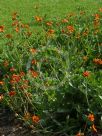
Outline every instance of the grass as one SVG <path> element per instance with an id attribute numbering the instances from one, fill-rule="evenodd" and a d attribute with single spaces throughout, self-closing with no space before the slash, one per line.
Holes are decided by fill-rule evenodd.
<path id="1" fill-rule="evenodd" d="M 102 6 L 102 1 L 100 0 L 68 0 L 36 0 L 12 0 L 14 1 L 8 0 L 0 0 L 0 24 L 9 24 L 11 21 L 11 14 L 16 11 L 19 13 L 23 21 L 24 20 L 25 22 L 29 22 L 30 19 L 31 21 L 32 16 L 36 15 L 37 14 L 44 15 L 46 14 L 50 17 L 48 18 L 53 18 L 58 16 L 61 17 L 66 15 L 67 13 L 72 12 L 77 12 L 79 9 L 84 10 L 84 9 L 88 11 L 90 13 L 95 11 L 95 9 L 97 9 Z M 39 7 L 37 8 L 39 9 L 35 9 L 35 6 Z"/>

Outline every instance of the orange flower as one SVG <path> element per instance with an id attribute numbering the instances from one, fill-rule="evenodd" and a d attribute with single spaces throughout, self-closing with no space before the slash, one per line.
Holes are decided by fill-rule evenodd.
<path id="1" fill-rule="evenodd" d="M 15 70 L 14 66 L 13 68 L 12 66 L 10 69 L 10 72 L 14 72 Z"/>
<path id="2" fill-rule="evenodd" d="M 4 32 L 4 26 L 2 26 L 4 25 L 0 26 L 0 32 Z"/>
<path id="3" fill-rule="evenodd" d="M 18 26 L 19 24 L 19 22 L 18 21 L 14 21 L 12 24 L 12 26 Z"/>
<path id="4" fill-rule="evenodd" d="M 93 62 L 97 64 L 102 65 L 102 59 L 95 58 L 94 60 L 93 58 Z"/>
<path id="5" fill-rule="evenodd" d="M 10 80 L 11 84 L 18 83 L 20 80 L 21 79 L 19 75 L 15 74 L 13 74 L 11 78 L 11 82 Z"/>
<path id="6" fill-rule="evenodd" d="M 47 22 L 46 25 L 48 26 L 52 26 L 53 22 Z"/>
<path id="7" fill-rule="evenodd" d="M 38 72 L 31 70 L 28 71 L 31 73 L 32 77 L 34 77 L 34 78 L 38 77 L 39 73 L 38 75 Z"/>
<path id="8" fill-rule="evenodd" d="M 17 94 L 16 93 L 15 91 L 10 91 L 9 93 L 9 97 L 10 95 L 11 97 Z"/>
<path id="9" fill-rule="evenodd" d="M 33 54 L 37 52 L 37 50 L 33 48 L 32 48 L 31 47 L 30 52 Z"/>
<path id="10" fill-rule="evenodd" d="M 62 22 L 63 23 L 67 23 L 69 21 L 67 19 L 63 19 Z"/>
<path id="11" fill-rule="evenodd" d="M 31 63 L 32 65 L 37 64 L 37 61 L 33 59 Z"/>
<path id="12" fill-rule="evenodd" d="M 22 29 L 23 28 L 25 28 L 29 29 L 29 25 L 27 24 L 21 24 Z"/>
<path id="13" fill-rule="evenodd" d="M 11 39 L 12 37 L 12 35 L 11 34 L 7 34 L 6 37 L 6 38 Z"/>
<path id="14" fill-rule="evenodd" d="M 89 29 L 87 27 L 86 29 L 83 33 L 83 36 L 87 36 L 89 32 Z"/>
<path id="15" fill-rule="evenodd" d="M 95 14 L 95 20 L 99 20 L 100 19 L 100 15 L 99 14 Z"/>
<path id="16" fill-rule="evenodd" d="M 39 116 L 34 115 L 32 116 L 32 120 L 34 123 L 38 123 L 40 119 Z"/>
<path id="17" fill-rule="evenodd" d="M 102 8 L 99 8 L 99 11 L 102 12 Z"/>
<path id="18" fill-rule="evenodd" d="M 42 17 L 36 16 L 35 19 L 37 22 L 41 22 L 42 21 Z"/>
<path id="19" fill-rule="evenodd" d="M 87 77 L 91 74 L 90 73 L 89 71 L 85 71 L 84 73 L 83 71 L 83 76 L 86 77 Z"/>
<path id="20" fill-rule="evenodd" d="M 65 33 L 65 30 L 63 29 L 60 31 L 63 33 Z"/>
<path id="21" fill-rule="evenodd" d="M 90 113 L 87 117 L 88 117 L 88 120 L 93 122 L 95 119 L 94 115 Z"/>
<path id="22" fill-rule="evenodd" d="M 25 75 L 25 74 L 22 70 L 20 73 L 20 77 L 26 76 Z"/>
<path id="23" fill-rule="evenodd" d="M 55 31 L 53 29 L 49 29 L 51 30 L 48 30 L 48 35 L 54 34 Z"/>
<path id="24" fill-rule="evenodd" d="M 97 132 L 97 130 L 94 124 L 93 124 L 91 128 L 93 131 Z"/>
<path id="25" fill-rule="evenodd" d="M 67 28 L 70 33 L 74 32 L 74 27 L 70 25 L 71 26 L 67 26 Z"/>
<path id="26" fill-rule="evenodd" d="M 3 94 L 0 94 L 0 103 L 2 101 L 4 97 Z"/>
<path id="27" fill-rule="evenodd" d="M 0 81 L 0 85 L 4 85 L 4 82 L 2 81 Z"/>
<path id="28" fill-rule="evenodd" d="M 15 30 L 18 34 L 19 31 L 19 27 L 16 27 Z"/>
<path id="29" fill-rule="evenodd" d="M 100 59 L 99 62 L 100 65 L 102 65 L 102 59 Z"/>

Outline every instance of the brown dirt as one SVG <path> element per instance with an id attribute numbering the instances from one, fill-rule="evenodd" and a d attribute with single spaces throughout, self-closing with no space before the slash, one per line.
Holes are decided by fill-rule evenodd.
<path id="1" fill-rule="evenodd" d="M 25 128 L 22 124 L 22 123 L 15 119 L 14 114 L 7 108 L 8 109 L 2 108 L 0 106 L 0 136 L 34 136 L 34 134 L 31 134 L 31 130 L 27 128 Z"/>

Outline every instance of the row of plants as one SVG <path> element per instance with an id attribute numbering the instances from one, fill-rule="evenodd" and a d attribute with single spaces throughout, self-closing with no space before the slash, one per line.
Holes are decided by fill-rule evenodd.
<path id="1" fill-rule="evenodd" d="M 17 12 L 12 14 L 12 22 L 9 34 L 6 26 L 2 25 L 0 27 L 0 37 L 2 45 L 0 48 L 0 104 L 7 106 L 14 111 L 15 115 L 18 119 L 23 120 L 24 124 L 32 128 L 34 132 L 40 136 L 41 135 L 65 135 L 87 136 L 89 134 L 96 134 L 100 132 L 102 127 L 102 70 L 102 26 L 101 28 L 102 20 L 102 7 L 94 14 L 88 16 L 86 11 L 81 11 L 78 13 L 71 13 L 67 15 L 63 18 L 57 18 L 52 20 L 48 20 L 46 16 L 34 16 L 29 23 L 25 24 L 20 18 Z"/>

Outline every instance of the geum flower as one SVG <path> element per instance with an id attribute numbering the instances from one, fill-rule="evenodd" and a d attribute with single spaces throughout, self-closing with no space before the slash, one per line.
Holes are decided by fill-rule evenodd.
<path id="1" fill-rule="evenodd" d="M 48 26 L 52 26 L 53 22 L 47 22 L 46 25 Z"/>
<path id="2" fill-rule="evenodd" d="M 89 121 L 93 122 L 95 119 L 94 114 L 90 113 L 87 117 Z"/>
<path id="3" fill-rule="evenodd" d="M 62 22 L 63 23 L 67 23 L 69 21 L 67 19 L 63 19 Z"/>
<path id="4" fill-rule="evenodd" d="M 0 94 L 0 102 L 3 100 L 4 96 L 3 94 Z"/>
<path id="5" fill-rule="evenodd" d="M 84 73 L 83 71 L 83 76 L 85 77 L 89 77 L 90 76 L 90 72 L 89 71 L 85 71 Z"/>
<path id="6" fill-rule="evenodd" d="M 37 50 L 33 48 L 32 48 L 31 47 L 30 52 L 33 54 L 37 52 Z"/>
<path id="7" fill-rule="evenodd" d="M 15 91 L 10 91 L 9 93 L 9 97 L 10 95 L 11 97 L 17 94 L 16 93 Z"/>
<path id="8" fill-rule="evenodd" d="M 37 74 L 39 73 L 33 70 L 29 70 L 30 73 L 32 77 L 36 78 L 36 76 L 37 78 L 39 74 Z"/>
<path id="9" fill-rule="evenodd" d="M 2 26 L 4 25 L 0 26 L 0 32 L 4 32 L 4 26 Z"/>
<path id="10" fill-rule="evenodd" d="M 32 116 L 32 120 L 34 123 L 38 123 L 40 120 L 39 116 L 34 115 Z"/>
<path id="11" fill-rule="evenodd" d="M 14 74 L 13 74 L 11 78 L 11 79 L 10 83 L 13 84 L 18 83 L 19 82 L 21 78 L 20 75 Z"/>
<path id="12" fill-rule="evenodd" d="M 70 33 L 74 32 L 74 30 L 75 30 L 73 26 L 69 25 L 68 27 L 67 25 L 67 28 Z"/>
<path id="13" fill-rule="evenodd" d="M 4 81 L 0 81 L 0 85 L 4 85 Z"/>
<path id="14" fill-rule="evenodd" d="M 35 19 L 37 22 L 41 22 L 42 21 L 42 17 L 36 16 L 35 15 Z"/>
<path id="15" fill-rule="evenodd" d="M 95 58 L 94 60 L 93 58 L 93 61 L 95 64 L 102 65 L 102 59 Z"/>
<path id="16" fill-rule="evenodd" d="M 51 35 L 55 33 L 55 30 L 51 29 L 49 30 L 48 30 L 47 34 L 50 35 Z"/>

